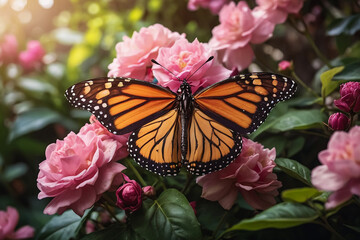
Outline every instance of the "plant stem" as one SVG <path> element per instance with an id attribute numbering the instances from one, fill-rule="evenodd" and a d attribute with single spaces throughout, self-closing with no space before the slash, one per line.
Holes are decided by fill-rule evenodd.
<path id="1" fill-rule="evenodd" d="M 302 86 L 309 92 L 317 98 L 320 98 L 320 96 L 311 88 L 306 85 L 298 76 L 295 72 L 295 71 L 292 70 L 291 73 L 292 76 L 296 81 L 297 82 Z"/>
<path id="2" fill-rule="evenodd" d="M 121 222 L 116 216 L 113 212 L 112 210 L 107 203 L 108 202 L 105 202 L 102 204 L 103 206 L 106 210 L 116 221 L 116 222 L 121 223 Z"/>
<path id="3" fill-rule="evenodd" d="M 140 174 L 137 170 L 132 164 L 130 160 L 128 158 L 124 158 L 126 159 L 124 160 L 131 170 L 132 170 L 136 177 L 140 182 L 142 186 L 147 186 L 147 184 Z"/>
<path id="4" fill-rule="evenodd" d="M 216 228 L 212 235 L 212 238 L 215 239 L 217 234 L 220 229 L 221 226 L 223 225 L 224 221 L 225 220 L 227 215 L 229 211 L 225 211 L 225 212 L 222 216 L 219 222 L 219 223 Z"/>
<path id="5" fill-rule="evenodd" d="M 346 239 L 342 237 L 328 222 L 327 219 L 321 216 L 320 215 L 320 220 L 321 218 L 322 222 L 314 222 L 317 223 L 322 226 L 329 231 L 334 235 L 335 235 L 337 239 L 345 240 Z"/>

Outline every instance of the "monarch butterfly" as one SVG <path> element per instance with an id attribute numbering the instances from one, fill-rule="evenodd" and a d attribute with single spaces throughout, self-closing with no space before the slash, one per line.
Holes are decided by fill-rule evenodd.
<path id="1" fill-rule="evenodd" d="M 122 77 L 110 78 L 106 77 L 83 81 L 72 86 L 64 93 L 68 100 L 73 106 L 87 110 L 94 114 L 101 123 L 111 132 L 115 134 L 124 134 L 132 131 L 128 141 L 128 150 L 132 158 L 141 166 L 160 175 L 176 175 L 180 170 L 181 166 L 185 166 L 190 173 L 197 175 L 203 175 L 224 168 L 229 164 L 240 154 L 242 146 L 242 135 L 254 132 L 264 120 L 277 102 L 290 98 L 296 90 L 296 83 L 287 77 L 270 73 L 253 73 L 234 76 L 198 91 L 192 95 L 190 84 L 184 79 L 177 93 L 166 88 L 147 82 L 135 79 Z"/>

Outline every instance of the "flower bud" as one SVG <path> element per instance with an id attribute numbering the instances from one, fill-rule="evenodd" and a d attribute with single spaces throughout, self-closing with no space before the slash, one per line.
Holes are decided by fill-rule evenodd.
<path id="1" fill-rule="evenodd" d="M 350 121 L 348 117 L 345 114 L 341 113 L 335 113 L 331 115 L 328 120 L 329 127 L 336 131 L 337 130 L 344 130 L 348 128 L 349 126 Z"/>
<path id="2" fill-rule="evenodd" d="M 152 186 L 146 186 L 142 188 L 143 194 L 146 196 L 151 198 L 152 197 L 156 195 L 156 192 L 154 187 Z"/>
<path id="3" fill-rule="evenodd" d="M 130 180 L 125 174 L 123 179 L 127 182 L 117 189 L 116 193 L 117 199 L 116 205 L 120 208 L 124 210 L 127 210 L 131 212 L 138 210 L 141 207 L 142 203 L 142 191 L 141 186 L 134 180 Z"/>
<path id="4" fill-rule="evenodd" d="M 195 215 L 197 215 L 196 206 L 196 201 L 191 201 L 193 202 L 189 202 L 190 205 L 193 209 Z"/>
<path id="5" fill-rule="evenodd" d="M 18 53 L 18 43 L 16 37 L 13 35 L 5 35 L 0 44 L 0 62 L 8 63 L 12 63 L 17 61 Z"/>
<path id="6" fill-rule="evenodd" d="M 278 67 L 279 71 L 284 71 L 291 70 L 293 69 L 293 65 L 292 62 L 284 60 L 282 61 L 278 64 Z"/>
<path id="7" fill-rule="evenodd" d="M 360 82 L 348 82 L 346 83 L 341 85 L 340 88 L 340 94 L 341 98 L 337 100 L 334 101 L 334 104 L 340 109 L 346 112 L 351 112 L 351 111 L 355 113 L 360 111 Z"/>

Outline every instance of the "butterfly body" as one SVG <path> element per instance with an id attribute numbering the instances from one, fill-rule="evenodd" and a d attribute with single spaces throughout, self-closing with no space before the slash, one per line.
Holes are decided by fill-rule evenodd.
<path id="1" fill-rule="evenodd" d="M 189 83 L 185 79 L 176 93 L 158 85 L 130 78 L 101 78 L 81 82 L 69 88 L 65 94 L 71 104 L 92 112 L 109 131 L 115 134 L 123 134 L 132 131 L 128 143 L 129 154 L 141 166 L 160 175 L 177 175 L 182 165 L 190 172 L 197 175 L 203 175 L 224 168 L 234 160 L 241 152 L 242 142 L 241 135 L 253 132 L 264 120 L 276 103 L 292 96 L 296 89 L 296 84 L 292 80 L 280 75 L 265 73 L 238 75 L 212 85 L 193 94 Z"/>

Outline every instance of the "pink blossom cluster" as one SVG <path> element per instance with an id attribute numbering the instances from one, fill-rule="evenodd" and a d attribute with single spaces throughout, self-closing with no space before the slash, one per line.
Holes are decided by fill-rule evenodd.
<path id="1" fill-rule="evenodd" d="M 326 204 L 326 208 L 333 208 L 348 200 L 354 195 L 360 196 L 360 150 L 359 146 L 360 138 L 360 126 L 354 126 L 348 133 L 341 131 L 335 132 L 331 137 L 326 150 L 321 151 L 318 155 L 319 161 L 323 164 L 312 170 L 312 182 L 315 187 L 321 190 L 334 192 L 330 196 Z"/>
<path id="2" fill-rule="evenodd" d="M 192 42 L 188 41 L 183 34 L 174 33 L 160 24 L 156 24 L 145 28 L 141 28 L 139 32 L 134 32 L 133 38 L 124 37 L 123 42 L 116 44 L 117 56 L 109 66 L 109 76 L 116 77 L 129 77 L 136 78 L 147 81 L 152 81 L 155 76 L 159 84 L 170 89 L 176 93 L 181 83 L 180 79 L 189 78 L 189 82 L 192 87 L 192 91 L 195 91 L 201 87 L 206 87 L 218 81 L 228 78 L 232 72 L 220 64 L 216 58 L 217 52 L 205 43 L 201 43 L 196 39 Z M 195 72 L 210 56 L 215 56 L 214 60 L 207 63 L 203 66 L 195 73 Z M 155 59 L 162 67 L 151 62 L 151 59 Z M 165 67 L 168 71 L 162 68 Z"/>
<path id="3" fill-rule="evenodd" d="M 30 226 L 24 226 L 15 231 L 16 225 L 18 224 L 19 218 L 19 214 L 17 210 L 15 208 L 11 207 L 7 207 L 7 211 L 0 211 L 0 239 L 23 239 L 32 238 L 34 235 L 34 230 L 35 229 Z"/>
<path id="4" fill-rule="evenodd" d="M 260 144 L 244 138 L 241 154 L 230 164 L 225 168 L 219 171 L 203 176 L 197 178 L 197 183 L 203 187 L 202 194 L 203 198 L 213 201 L 218 201 L 223 208 L 228 210 L 233 206 L 239 193 L 249 205 L 256 209 L 265 209 L 275 204 L 276 202 L 274 197 L 278 195 L 278 189 L 283 185 L 277 180 L 277 176 L 272 171 L 275 166 L 275 162 L 276 152 L 274 147 L 272 150 L 266 149 Z"/>
<path id="5" fill-rule="evenodd" d="M 62 140 L 58 140 L 54 143 L 48 146 L 45 153 L 46 157 L 45 161 L 41 162 L 39 166 L 40 170 L 37 181 L 37 185 L 40 190 L 38 197 L 40 199 L 51 197 L 53 198 L 45 208 L 44 213 L 48 214 L 63 213 L 66 209 L 71 209 L 79 215 L 83 215 L 84 211 L 92 206 L 101 196 L 105 192 L 109 190 L 115 191 L 119 185 L 123 182 L 123 177 L 122 172 L 125 168 L 122 164 L 115 162 L 127 155 L 126 144 L 127 136 L 120 136 L 114 135 L 109 132 L 92 116 L 90 124 L 85 124 L 80 130 L 78 134 L 71 132 Z"/>
<path id="6" fill-rule="evenodd" d="M 18 43 L 17 38 L 13 35 L 5 35 L 0 43 L 0 63 L 6 64 L 13 63 L 17 63 L 23 68 L 24 72 L 29 72 L 40 69 L 44 65 L 42 60 L 46 52 L 42 46 L 39 41 L 32 40 L 27 43 L 27 49 L 23 51 L 19 52 Z"/>

